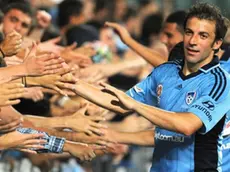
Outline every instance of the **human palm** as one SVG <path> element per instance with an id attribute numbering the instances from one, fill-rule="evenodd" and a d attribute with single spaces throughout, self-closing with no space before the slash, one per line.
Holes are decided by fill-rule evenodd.
<path id="1" fill-rule="evenodd" d="M 124 43 L 126 43 L 127 39 L 130 38 L 130 35 L 126 28 L 119 24 L 111 22 L 106 22 L 105 25 L 109 27 L 110 27 L 116 31 L 114 32 L 117 32 L 119 36 Z"/>
<path id="2" fill-rule="evenodd" d="M 85 114 L 87 110 L 87 106 L 85 106 L 77 111 L 76 113 L 71 116 L 69 116 L 65 117 L 69 127 L 74 130 L 77 131 L 84 132 L 87 134 L 91 135 L 94 133 L 92 132 L 99 134 L 99 135 L 103 133 L 99 130 L 102 128 L 106 128 L 105 126 L 97 122 L 104 120 L 104 117 L 100 116 L 86 116 Z"/>
<path id="3" fill-rule="evenodd" d="M 43 146 L 41 145 L 46 143 L 46 140 L 42 139 L 43 138 L 43 134 L 23 134 L 17 131 L 14 131 L 0 136 L 0 148 L 3 149 L 32 149 L 30 148 L 37 149 L 41 149 L 45 147 Z"/>
<path id="4" fill-rule="evenodd" d="M 1 83 L 0 90 L 0 106 L 5 106 L 17 104 L 20 102 L 19 97 L 20 99 L 23 95 L 23 94 L 25 91 L 23 87 L 25 87 L 21 84 L 15 83 L 3 83 L 2 85 Z"/>
<path id="5" fill-rule="evenodd" d="M 133 109 L 135 105 L 136 101 L 127 95 L 122 91 L 119 90 L 112 86 L 105 83 L 100 83 L 100 84 L 106 92 L 107 92 L 115 96 L 122 105 L 129 110 L 133 110 Z"/>

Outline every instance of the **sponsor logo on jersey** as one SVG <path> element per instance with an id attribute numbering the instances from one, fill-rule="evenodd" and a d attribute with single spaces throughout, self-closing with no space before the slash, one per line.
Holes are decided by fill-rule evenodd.
<path id="1" fill-rule="evenodd" d="M 215 108 L 215 106 L 211 101 L 207 100 L 209 101 L 205 101 L 201 103 L 210 110 L 213 111 Z"/>
<path id="2" fill-rule="evenodd" d="M 208 109 L 200 105 L 192 105 L 192 108 L 195 108 L 203 112 L 204 112 L 204 113 L 208 118 L 209 122 L 213 121 L 212 120 L 212 116 Z"/>
<path id="3" fill-rule="evenodd" d="M 159 105 L 160 103 L 160 97 L 163 91 L 163 85 L 161 84 L 160 83 L 157 87 L 156 94 L 157 92 L 157 101 Z"/>
<path id="4" fill-rule="evenodd" d="M 190 105 L 192 103 L 196 96 L 196 92 L 192 91 L 194 92 L 188 92 L 186 95 L 186 99 L 185 100 L 187 105 Z"/>
<path id="5" fill-rule="evenodd" d="M 134 89 L 137 93 L 143 93 L 144 92 L 143 89 L 142 89 L 136 85 L 135 84 Z"/>
<path id="6" fill-rule="evenodd" d="M 174 142 L 184 142 L 184 137 L 182 136 L 176 136 L 166 135 L 158 133 L 156 133 L 155 136 L 156 139 L 165 141 Z"/>

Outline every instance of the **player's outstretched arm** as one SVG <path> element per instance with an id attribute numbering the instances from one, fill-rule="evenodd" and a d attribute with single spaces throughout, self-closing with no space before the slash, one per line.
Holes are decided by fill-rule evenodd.
<path id="1" fill-rule="evenodd" d="M 203 126 L 203 124 L 200 118 L 194 114 L 189 112 L 178 113 L 174 112 L 167 111 L 151 106 L 138 102 L 121 91 L 107 84 L 102 83 L 101 85 L 104 86 L 105 90 L 111 94 L 115 95 L 117 98 L 120 104 L 121 104 L 128 109 L 132 111 L 134 111 L 141 115 L 150 121 L 155 125 L 165 129 L 173 131 L 184 134 L 189 136 L 198 130 Z"/>

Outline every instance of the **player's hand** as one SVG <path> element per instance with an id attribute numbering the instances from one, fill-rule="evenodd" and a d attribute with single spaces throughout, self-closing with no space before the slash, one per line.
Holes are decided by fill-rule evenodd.
<path id="1" fill-rule="evenodd" d="M 118 100 L 118 102 L 113 102 L 115 103 L 119 103 L 124 106 L 127 110 L 133 110 L 134 106 L 135 108 L 136 102 L 136 101 L 127 95 L 122 91 L 121 91 L 110 85 L 105 83 L 100 83 L 100 84 L 103 88 L 103 90 L 101 90 L 109 94 L 116 96 L 116 97 Z"/>

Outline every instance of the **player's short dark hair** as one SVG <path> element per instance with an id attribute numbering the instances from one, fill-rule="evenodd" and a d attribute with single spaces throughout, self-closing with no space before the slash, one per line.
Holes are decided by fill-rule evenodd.
<path id="1" fill-rule="evenodd" d="M 207 20 L 216 22 L 215 26 L 216 26 L 215 36 L 215 40 L 219 40 L 224 39 L 226 33 L 228 28 L 228 19 L 225 18 L 221 13 L 220 9 L 217 7 L 213 5 L 206 3 L 198 3 L 196 4 L 190 8 L 185 20 L 184 27 L 185 29 L 186 27 L 187 21 L 192 18 L 195 17 L 202 20 Z"/>
<path id="2" fill-rule="evenodd" d="M 177 28 L 179 32 L 183 34 L 184 30 L 184 24 L 186 16 L 186 12 L 182 10 L 178 11 L 176 11 L 172 13 L 167 17 L 166 22 L 167 23 L 175 23 L 177 24 Z"/>

